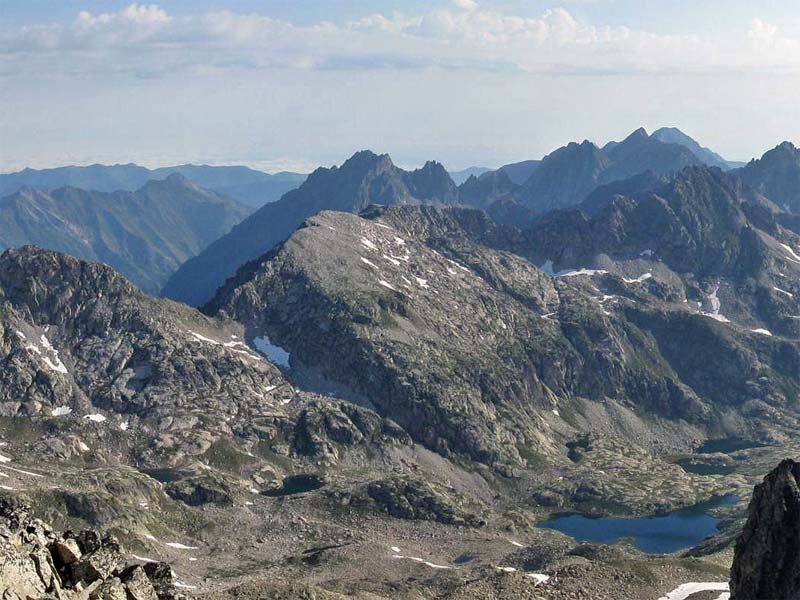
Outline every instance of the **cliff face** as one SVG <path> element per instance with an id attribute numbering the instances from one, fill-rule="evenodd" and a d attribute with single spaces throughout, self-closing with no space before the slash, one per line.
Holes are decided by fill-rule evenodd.
<path id="1" fill-rule="evenodd" d="M 800 598 L 800 485 L 800 463 L 787 459 L 765 477 L 764 482 L 756 487 L 749 508 L 749 518 L 736 544 L 730 584 L 731 600 L 787 600 Z"/>

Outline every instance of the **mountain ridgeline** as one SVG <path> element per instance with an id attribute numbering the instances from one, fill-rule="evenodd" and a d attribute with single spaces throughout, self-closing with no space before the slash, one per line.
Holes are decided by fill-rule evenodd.
<path id="1" fill-rule="evenodd" d="M 608 145 L 602 149 L 587 141 L 561 148 L 540 161 L 526 161 L 477 175 L 473 173 L 458 187 L 441 165 L 432 161 L 416 171 L 405 171 L 394 166 L 387 155 L 377 155 L 367 151 L 357 153 L 340 167 L 317 169 L 300 188 L 289 193 L 273 206 L 265 206 L 180 269 L 164 287 L 163 295 L 198 306 L 209 300 L 218 286 L 234 273 L 236 266 L 257 257 L 288 237 L 305 219 L 325 209 L 357 213 L 370 204 L 391 205 L 406 204 L 459 205 L 486 210 L 496 222 L 522 225 L 530 223 L 549 210 L 577 205 L 599 186 L 647 172 L 659 175 L 675 173 L 686 166 L 705 164 L 686 146 L 701 147 L 687 136 L 672 136 L 682 143 L 664 142 L 655 134 L 650 136 L 641 128 L 621 142 Z"/>
<path id="2" fill-rule="evenodd" d="M 64 187 L 48 192 L 26 187 L 0 200 L 0 249 L 31 244 L 71 254 L 76 257 L 105 262 L 121 272 L 149 293 L 157 293 L 169 277 L 179 266 L 229 230 L 249 214 L 251 209 L 231 199 L 201 188 L 181 175 L 175 174 L 162 181 L 150 181 L 135 192 L 118 191 L 110 193 L 84 190 L 72 187 Z"/>
<path id="3" fill-rule="evenodd" d="M 198 185 L 234 199 L 248 206 L 256 208 L 278 199 L 286 192 L 297 187 L 305 179 L 305 175 L 288 172 L 269 174 L 242 166 L 182 165 L 149 169 L 135 164 L 115 165 L 102 165 L 96 164 L 84 167 L 72 166 L 38 170 L 29 168 L 14 173 L 0 174 L 0 197 L 11 194 L 24 187 L 45 191 L 50 191 L 63 187 L 70 187 L 93 191 L 108 192 L 137 190 L 152 180 L 163 180 L 174 174 L 182 175 Z"/>

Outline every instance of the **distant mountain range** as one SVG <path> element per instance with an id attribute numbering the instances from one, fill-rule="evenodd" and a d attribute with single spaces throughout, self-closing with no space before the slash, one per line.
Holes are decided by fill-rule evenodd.
<path id="1" fill-rule="evenodd" d="M 173 174 L 162 180 L 148 182 L 135 192 L 119 191 L 110 193 L 84 190 L 73 187 L 62 187 L 49 192 L 26 187 L 0 200 L 0 249 L 31 244 L 67 253 L 79 258 L 102 261 L 113 267 L 133 281 L 146 292 L 157 293 L 172 273 L 185 261 L 198 253 L 213 241 L 226 233 L 250 213 L 252 209 L 217 193 L 203 189 L 180 174 Z"/>
<path id="2" fill-rule="evenodd" d="M 473 176 L 477 177 L 487 172 L 492 171 L 492 169 L 485 167 L 477 167 L 473 166 L 459 171 L 449 171 L 450 176 L 457 185 L 460 185 Z"/>
<path id="3" fill-rule="evenodd" d="M 269 174 L 242 166 L 182 165 L 152 169 L 132 164 L 114 165 L 68 166 L 43 170 L 28 169 L 8 174 L 0 174 L 0 196 L 8 195 L 23 187 L 28 187 L 47 191 L 66 186 L 101 192 L 135 191 L 151 180 L 162 180 L 175 173 L 182 175 L 203 187 L 223 194 L 255 208 L 278 199 L 286 192 L 299 186 L 306 176 L 302 174 L 287 172 Z"/>

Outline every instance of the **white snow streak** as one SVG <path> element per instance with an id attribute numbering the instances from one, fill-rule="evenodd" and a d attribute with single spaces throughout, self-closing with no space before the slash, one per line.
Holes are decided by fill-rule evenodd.
<path id="1" fill-rule="evenodd" d="M 585 269 L 576 270 L 574 269 L 570 269 L 561 271 L 554 276 L 557 277 L 566 277 L 579 276 L 583 275 L 590 276 L 606 274 L 609 272 L 605 270 Z"/>
<path id="2" fill-rule="evenodd" d="M 378 250 L 377 246 L 371 241 L 368 239 L 364 237 L 363 236 L 360 240 L 361 244 L 368 248 L 369 249 L 374 250 Z"/>
<path id="3" fill-rule="evenodd" d="M 417 562 L 425 565 L 431 568 L 436 569 L 445 569 L 447 570 L 452 569 L 455 567 L 435 564 L 418 557 L 405 556 L 396 554 L 391 557 L 397 559 L 405 559 Z"/>
<path id="4" fill-rule="evenodd" d="M 790 260 L 799 264 L 800 264 L 800 255 L 799 257 L 792 248 L 786 244 L 780 243 L 780 245 L 792 256 L 790 257 L 786 257 Z"/>
<path id="5" fill-rule="evenodd" d="M 379 279 L 379 284 L 393 291 L 398 292 L 398 290 L 389 283 L 382 279 Z"/>
<path id="6" fill-rule="evenodd" d="M 629 284 L 636 283 L 640 283 L 645 281 L 653 277 L 653 275 L 651 272 L 647 272 L 637 278 L 633 279 L 622 278 L 624 282 Z"/>
<path id="7" fill-rule="evenodd" d="M 164 545 L 174 548 L 184 550 L 195 550 L 200 548 L 198 547 L 193 546 L 189 546 L 176 542 L 168 542 Z"/>
<path id="8" fill-rule="evenodd" d="M 727 592 L 729 589 L 729 584 L 726 582 L 713 583 L 715 582 L 693 582 L 683 584 L 665 596 L 658 599 L 661 600 L 684 600 L 694 594 L 705 591 L 716 591 Z M 730 594 L 724 593 L 717 600 L 727 600 Z"/>

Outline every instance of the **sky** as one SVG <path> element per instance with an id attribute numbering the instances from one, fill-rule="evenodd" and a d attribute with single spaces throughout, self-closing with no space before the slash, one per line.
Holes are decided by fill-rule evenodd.
<path id="1" fill-rule="evenodd" d="M 0 172 L 74 164 L 137 162 L 152 167 L 178 163 L 245 164 L 268 171 L 289 170 L 307 172 L 319 165 L 339 164 L 360 148 L 389 153 L 397 164 L 412 168 L 434 158 L 453 170 L 475 165 L 491 167 L 541 156 L 570 141 L 621 139 L 639 127 L 676 126 L 730 160 L 749 160 L 786 139 L 800 145 L 800 3 L 795 0 L 562 0 L 556 3 L 542 0 L 165 0 L 156 4 L 106 0 L 0 0 Z"/>

